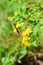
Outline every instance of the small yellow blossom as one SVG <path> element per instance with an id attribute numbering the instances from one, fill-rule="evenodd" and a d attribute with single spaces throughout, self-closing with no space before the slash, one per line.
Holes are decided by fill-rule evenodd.
<path id="1" fill-rule="evenodd" d="M 14 18 L 15 17 L 8 17 L 8 20 L 12 22 Z"/>
<path id="2" fill-rule="evenodd" d="M 16 28 L 18 28 L 24 25 L 23 21 L 22 23 L 18 23 L 16 24 Z"/>
<path id="3" fill-rule="evenodd" d="M 25 36 L 27 34 L 24 30 L 22 33 L 22 36 Z"/>
<path id="4" fill-rule="evenodd" d="M 15 12 L 14 15 L 17 16 L 22 13 L 19 11 L 17 12 Z"/>
<path id="5" fill-rule="evenodd" d="M 26 41 L 31 39 L 27 36 L 24 36 L 23 39 L 23 41 Z"/>
<path id="6" fill-rule="evenodd" d="M 26 36 L 25 35 L 22 39 L 23 44 L 24 43 L 29 40 L 31 39 Z"/>
<path id="7" fill-rule="evenodd" d="M 16 27 L 15 29 L 14 27 L 14 32 L 17 32 L 16 28 L 17 28 L 17 29 L 22 26 L 23 26 L 24 23 L 22 22 L 23 23 L 18 23 L 17 22 Z"/>
<path id="8" fill-rule="evenodd" d="M 31 39 L 27 36 L 24 36 L 22 39 L 22 43 L 26 46 L 30 46 L 30 43 L 27 41 Z"/>
<path id="9" fill-rule="evenodd" d="M 14 28 L 14 33 L 17 32 L 16 28 Z"/>
<path id="10" fill-rule="evenodd" d="M 30 44 L 30 43 L 26 41 L 24 44 L 26 47 L 31 45 Z"/>
<path id="11" fill-rule="evenodd" d="M 23 42 L 22 43 L 26 46 L 30 46 L 30 42 L 29 44 L 28 40 L 23 40 Z"/>
<path id="12" fill-rule="evenodd" d="M 31 33 L 33 31 L 30 29 L 26 29 L 27 34 L 28 33 Z"/>
<path id="13" fill-rule="evenodd" d="M 26 30 L 22 32 L 22 36 L 28 35 L 33 31 L 30 29 L 26 29 Z"/>

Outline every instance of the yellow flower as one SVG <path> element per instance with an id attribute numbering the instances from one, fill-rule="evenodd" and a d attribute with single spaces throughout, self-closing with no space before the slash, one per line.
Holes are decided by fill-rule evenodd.
<path id="1" fill-rule="evenodd" d="M 30 46 L 30 42 L 29 44 L 28 40 L 23 40 L 22 43 L 26 46 Z"/>
<path id="2" fill-rule="evenodd" d="M 28 35 L 33 31 L 30 29 L 26 29 L 26 30 L 22 32 L 22 36 Z"/>
<path id="3" fill-rule="evenodd" d="M 16 28 L 14 28 L 14 33 L 17 32 Z"/>
<path id="4" fill-rule="evenodd" d="M 26 41 L 24 44 L 26 47 L 31 45 L 30 44 L 30 43 Z"/>
<path id="5" fill-rule="evenodd" d="M 24 43 L 29 40 L 31 39 L 26 36 L 22 38 L 22 42 Z"/>
<path id="6" fill-rule="evenodd" d="M 16 28 L 17 28 L 17 29 L 22 26 L 23 26 L 24 23 L 18 23 L 17 22 L 16 27 L 15 29 L 14 27 L 14 32 L 17 32 Z"/>
<path id="7" fill-rule="evenodd" d="M 22 36 L 25 36 L 27 34 L 24 30 L 22 33 Z"/>
<path id="8" fill-rule="evenodd" d="M 8 20 L 12 22 L 14 18 L 15 17 L 8 17 Z"/>
<path id="9" fill-rule="evenodd" d="M 18 28 L 24 25 L 23 21 L 22 23 L 18 23 L 16 24 L 16 28 Z"/>
<path id="10" fill-rule="evenodd" d="M 30 40 L 30 38 L 26 36 L 25 35 L 22 39 L 22 43 L 26 46 L 30 46 L 30 43 L 28 43 L 28 40 Z"/>
<path id="11" fill-rule="evenodd" d="M 26 29 L 26 30 L 22 32 L 22 36 L 24 36 L 28 35 L 33 31 L 30 29 Z"/>
<path id="12" fill-rule="evenodd" d="M 17 16 L 22 13 L 19 11 L 17 12 L 15 12 L 14 15 Z"/>
<path id="13" fill-rule="evenodd" d="M 26 32 L 27 34 L 32 32 L 32 30 L 30 29 L 26 29 Z"/>
<path id="14" fill-rule="evenodd" d="M 24 36 L 23 39 L 25 41 L 29 40 L 31 39 L 27 36 Z"/>

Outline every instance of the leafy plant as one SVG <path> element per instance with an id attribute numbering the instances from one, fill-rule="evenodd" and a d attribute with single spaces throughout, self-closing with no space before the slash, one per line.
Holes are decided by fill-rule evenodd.
<path id="1" fill-rule="evenodd" d="M 29 53 L 33 50 L 31 49 L 35 50 L 33 51 L 36 56 L 38 53 L 39 53 L 37 49 L 36 48 L 40 47 L 38 46 L 43 46 L 43 0 L 33 0 L 35 1 L 29 0 L 4 0 L 0 1 L 0 65 L 14 65 L 16 61 L 17 62 L 21 63 L 21 59 L 27 54 L 31 54 Z"/>

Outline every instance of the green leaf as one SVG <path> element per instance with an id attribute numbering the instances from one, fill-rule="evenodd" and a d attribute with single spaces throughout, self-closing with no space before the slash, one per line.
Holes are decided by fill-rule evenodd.
<path id="1" fill-rule="evenodd" d="M 25 56 L 27 52 L 26 53 L 26 48 L 24 47 L 22 47 L 19 54 L 18 62 Z"/>
<path id="2" fill-rule="evenodd" d="M 31 45 L 35 47 L 37 47 L 37 43 L 36 40 L 32 42 L 31 41 Z"/>
<path id="3" fill-rule="evenodd" d="M 36 35 L 39 29 L 39 26 L 35 26 L 33 30 L 33 35 Z"/>

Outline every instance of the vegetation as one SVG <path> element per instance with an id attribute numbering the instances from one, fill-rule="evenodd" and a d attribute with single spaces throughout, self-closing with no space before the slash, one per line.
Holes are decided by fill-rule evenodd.
<path id="1" fill-rule="evenodd" d="M 36 55 L 40 56 L 40 53 L 38 49 L 40 48 L 38 47 L 43 47 L 43 0 L 33 0 L 35 1 L 31 0 L 0 0 L 0 65 L 15 65 L 15 62 L 21 63 L 21 59 L 27 54 L 30 55 L 34 55 L 32 56 Z"/>

